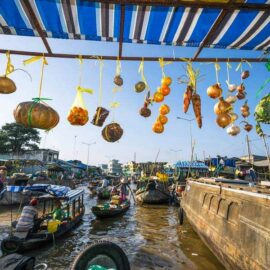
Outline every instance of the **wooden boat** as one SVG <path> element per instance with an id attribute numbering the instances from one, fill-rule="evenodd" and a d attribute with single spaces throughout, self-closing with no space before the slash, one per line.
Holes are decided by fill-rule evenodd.
<path id="1" fill-rule="evenodd" d="M 49 195 L 40 196 L 38 200 L 43 202 L 43 216 L 46 216 L 50 213 L 46 210 L 53 211 L 54 201 L 57 200 L 61 200 L 64 205 L 63 209 L 66 213 L 66 217 L 62 223 L 58 226 L 54 232 L 49 232 L 46 223 L 46 218 L 42 219 L 43 221 L 38 231 L 34 233 L 17 232 L 9 236 L 1 242 L 1 249 L 4 254 L 16 253 L 21 253 L 42 247 L 46 244 L 53 244 L 53 241 L 73 229 L 82 219 L 84 213 L 83 194 L 83 190 L 70 190 L 65 196 L 61 197 L 57 197 Z"/>
<path id="2" fill-rule="evenodd" d="M 252 187 L 249 182 L 240 180 L 232 180 L 216 178 L 201 178 L 197 180 L 193 179 L 188 179 L 185 191 L 182 198 L 181 203 L 180 213 L 184 211 L 185 215 L 195 230 L 204 242 L 224 265 L 226 269 L 233 270 L 238 270 L 242 269 L 249 270 L 265 270 L 270 269 L 270 248 L 269 244 L 270 240 L 270 189 L 259 185 Z"/>
<path id="3" fill-rule="evenodd" d="M 119 205 L 115 206 L 115 208 L 110 208 L 108 209 L 104 208 L 104 205 L 100 205 L 92 207 L 92 211 L 95 216 L 99 218 L 108 218 L 117 216 L 125 213 L 130 207 L 130 202 L 131 201 L 127 200 L 125 202 Z"/>

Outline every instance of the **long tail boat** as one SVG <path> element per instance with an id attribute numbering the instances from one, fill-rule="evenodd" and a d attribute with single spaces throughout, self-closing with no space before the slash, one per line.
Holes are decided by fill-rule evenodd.
<path id="1" fill-rule="evenodd" d="M 246 181 L 215 178 L 201 178 L 197 180 L 193 179 L 188 179 L 186 187 L 181 203 L 181 209 L 199 236 L 224 265 L 226 269 L 233 270 L 247 269 L 250 270 L 265 270 L 270 269 L 270 191 L 269 187 L 252 184 Z"/>

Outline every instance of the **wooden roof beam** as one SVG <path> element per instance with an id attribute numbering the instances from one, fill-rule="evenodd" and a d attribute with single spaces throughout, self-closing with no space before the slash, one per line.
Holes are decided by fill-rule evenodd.
<path id="1" fill-rule="evenodd" d="M 5 53 L 9 51 L 11 55 L 33 56 L 40 56 L 44 54 L 45 57 L 66 58 L 64 59 L 74 59 L 78 58 L 78 54 L 72 54 L 52 53 L 34 52 L 26 51 L 8 50 L 4 49 L 0 49 L 0 53 Z M 144 61 L 149 61 L 158 62 L 160 57 L 135 57 L 123 56 L 119 59 L 125 61 L 140 61 L 144 58 Z M 215 62 L 216 60 L 219 62 L 228 62 L 228 58 L 200 58 L 194 59 L 190 58 L 189 60 L 195 62 Z M 268 59 L 264 58 L 263 59 L 259 58 L 230 58 L 230 62 L 238 62 L 238 63 L 244 60 L 248 61 L 249 62 L 268 62 Z M 82 55 L 83 60 L 84 59 L 93 60 L 100 58 L 104 59 L 105 60 L 117 60 L 118 56 L 109 56 L 87 55 Z M 184 62 L 186 60 L 183 58 L 169 58 L 163 57 L 164 61 L 180 62 Z"/>
<path id="2" fill-rule="evenodd" d="M 179 6 L 186 7 L 205 8 L 218 9 L 224 9 L 228 8 L 228 3 L 220 2 L 212 2 L 200 0 L 201 1 L 192 1 L 194 2 L 183 0 L 84 0 L 82 1 L 95 2 L 115 4 L 135 5 L 146 6 L 158 6 L 181 7 Z M 234 3 L 230 4 L 230 9 L 233 10 L 250 10 L 265 11 L 269 10 L 270 6 L 269 4 L 246 3 L 236 2 L 234 0 Z"/>
<path id="3" fill-rule="evenodd" d="M 219 15 L 215 22 L 212 26 L 208 33 L 200 45 L 193 58 L 194 61 L 197 57 L 198 57 L 202 50 L 208 43 L 211 38 L 215 33 L 227 14 L 229 13 L 231 5 L 234 0 L 229 0 L 228 4 L 227 5 L 227 9 L 223 9 Z"/>
<path id="4" fill-rule="evenodd" d="M 125 11 L 125 5 L 123 4 L 121 4 L 120 23 L 120 28 L 119 45 L 119 50 L 118 57 L 120 58 L 122 57 L 123 45 L 124 28 Z"/>
<path id="5" fill-rule="evenodd" d="M 52 54 L 52 51 L 46 38 L 41 27 L 35 14 L 31 6 L 31 5 L 28 0 L 23 2 L 33 20 L 34 25 L 46 49 L 49 54 Z"/>

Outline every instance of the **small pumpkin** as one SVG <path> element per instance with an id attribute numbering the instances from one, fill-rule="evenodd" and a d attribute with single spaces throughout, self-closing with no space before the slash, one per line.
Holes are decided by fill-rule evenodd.
<path id="1" fill-rule="evenodd" d="M 245 87 L 243 83 L 242 83 L 238 86 L 237 87 L 237 91 L 240 92 L 244 92 L 245 91 Z"/>
<path id="2" fill-rule="evenodd" d="M 112 123 L 105 126 L 102 131 L 102 135 L 105 140 L 109 142 L 115 142 L 119 140 L 121 138 L 123 134 L 123 130 L 119 124 L 117 123 Z"/>
<path id="3" fill-rule="evenodd" d="M 164 104 L 162 105 L 161 105 L 159 109 L 159 113 L 162 115 L 165 115 L 169 113 L 170 111 L 170 107 L 168 105 Z"/>
<path id="4" fill-rule="evenodd" d="M 228 90 L 231 92 L 233 92 L 237 89 L 237 85 L 235 84 L 228 84 Z"/>
<path id="5" fill-rule="evenodd" d="M 218 116 L 216 120 L 216 122 L 220 127 L 224 128 L 228 126 L 231 122 L 231 118 L 229 114 L 224 113 L 219 115 Z"/>
<path id="6" fill-rule="evenodd" d="M 162 125 L 165 125 L 168 121 L 168 117 L 164 115 L 159 115 L 158 120 Z"/>
<path id="7" fill-rule="evenodd" d="M 240 127 L 238 126 L 233 125 L 228 128 L 227 129 L 227 133 L 232 136 L 235 136 L 239 134 L 240 132 Z"/>
<path id="8" fill-rule="evenodd" d="M 250 76 L 250 72 L 247 70 L 245 71 L 243 71 L 241 75 L 241 78 L 244 79 L 248 78 Z"/>
<path id="9" fill-rule="evenodd" d="M 153 100 L 158 103 L 162 102 L 164 99 L 164 98 L 163 94 L 159 93 L 160 92 L 155 92 L 154 95 Z"/>
<path id="10" fill-rule="evenodd" d="M 169 95 L 171 90 L 169 86 L 165 84 L 161 84 L 163 85 L 158 89 L 158 93 L 159 92 L 164 96 L 165 96 Z"/>
<path id="11" fill-rule="evenodd" d="M 225 101 L 223 97 L 220 97 L 219 100 L 219 102 L 215 104 L 214 109 L 215 114 L 220 115 L 218 114 L 228 113 L 231 109 L 232 111 L 232 107 L 231 104 Z"/>
<path id="12" fill-rule="evenodd" d="M 156 133 L 160 134 L 161 133 L 164 131 L 164 127 L 158 120 L 157 123 L 156 121 L 152 127 L 152 130 Z"/>
<path id="13" fill-rule="evenodd" d="M 16 109 L 14 111 L 14 116 L 16 123 L 20 124 L 26 127 L 30 127 L 35 128 L 47 130 L 54 128 L 58 123 L 59 121 L 59 116 L 57 112 L 52 108 L 46 104 L 41 103 L 37 102 L 33 102 L 29 101 L 31 102 L 23 102 L 17 105 Z"/>
<path id="14" fill-rule="evenodd" d="M 172 81 L 171 77 L 163 77 L 161 81 L 161 84 L 164 84 L 168 86 L 172 83 Z"/>
<path id="15" fill-rule="evenodd" d="M 138 93 L 143 92 L 145 90 L 146 86 L 144 82 L 142 81 L 140 81 L 136 83 L 135 86 L 135 91 Z"/>
<path id="16" fill-rule="evenodd" d="M 210 85 L 207 89 L 207 95 L 211 98 L 215 99 L 221 96 L 222 94 L 222 90 L 220 86 L 220 84 L 216 83 L 218 84 L 215 84 L 211 86 Z"/>
<path id="17" fill-rule="evenodd" d="M 3 94 L 10 94 L 16 91 L 16 86 L 13 80 L 12 80 L 6 76 L 1 76 L 0 79 L 0 93 Z"/>
<path id="18" fill-rule="evenodd" d="M 120 75 L 116 75 L 114 78 L 114 83 L 118 86 L 122 86 L 123 84 L 123 80 L 121 76 Z"/>
<path id="19" fill-rule="evenodd" d="M 247 123 L 246 123 L 244 127 L 244 129 L 248 132 L 250 132 L 252 130 L 253 126 L 251 124 Z"/>
<path id="20" fill-rule="evenodd" d="M 145 117 L 146 118 L 150 116 L 151 116 L 151 110 L 148 108 L 144 106 L 144 107 L 141 108 L 139 112 L 141 116 Z"/>

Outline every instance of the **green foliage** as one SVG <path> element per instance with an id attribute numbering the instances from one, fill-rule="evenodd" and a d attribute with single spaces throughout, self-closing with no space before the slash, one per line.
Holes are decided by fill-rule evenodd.
<path id="1" fill-rule="evenodd" d="M 38 145 L 40 142 L 41 138 L 39 132 L 35 129 L 31 128 L 27 128 L 23 126 L 16 123 L 8 123 L 3 126 L 2 127 L 0 131 L 0 153 L 7 153 L 11 152 L 16 153 L 20 153 L 26 150 L 35 150 L 39 149 Z"/>

